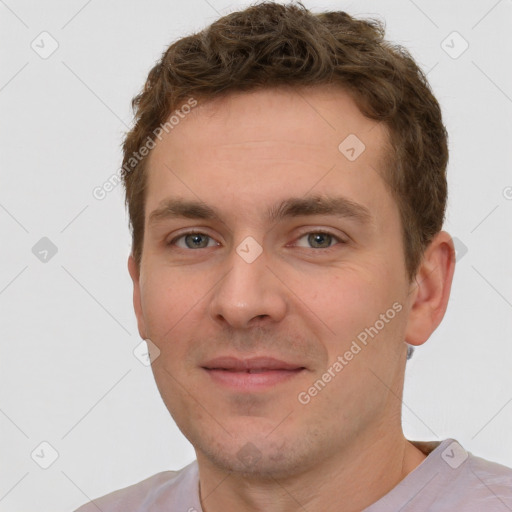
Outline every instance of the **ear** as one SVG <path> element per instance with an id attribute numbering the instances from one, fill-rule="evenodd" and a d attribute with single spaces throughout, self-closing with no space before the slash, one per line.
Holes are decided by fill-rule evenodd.
<path id="1" fill-rule="evenodd" d="M 128 262 L 128 268 L 133 284 L 133 304 L 138 324 L 138 328 L 139 334 L 142 339 L 147 339 L 144 320 L 143 315 L 141 302 L 140 283 L 140 270 L 132 254 L 129 255 Z"/>
<path id="2" fill-rule="evenodd" d="M 406 342 L 412 345 L 421 345 L 428 339 L 441 322 L 446 311 L 452 283 L 455 266 L 455 248 L 451 237 L 446 231 L 440 231 L 433 239 L 426 249 L 414 281 L 410 288 L 410 308 L 405 338 Z"/>

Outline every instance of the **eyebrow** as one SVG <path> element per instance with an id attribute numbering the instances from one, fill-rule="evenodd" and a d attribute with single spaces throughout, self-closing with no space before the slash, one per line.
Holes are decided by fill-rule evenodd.
<path id="1" fill-rule="evenodd" d="M 350 218 L 362 224 L 370 224 L 374 218 L 366 207 L 347 198 L 341 197 L 309 196 L 311 197 L 293 198 L 287 199 L 270 208 L 267 212 L 267 220 L 273 223 L 288 218 L 304 216 L 326 215 L 346 218 Z M 215 209 L 200 201 L 172 198 L 163 201 L 149 216 L 149 226 L 153 225 L 163 221 L 175 218 L 184 218 L 222 221 L 220 213 Z"/>

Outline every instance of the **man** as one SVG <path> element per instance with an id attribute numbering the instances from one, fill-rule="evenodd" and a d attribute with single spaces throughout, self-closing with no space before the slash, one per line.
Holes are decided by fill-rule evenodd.
<path id="1" fill-rule="evenodd" d="M 429 443 L 406 440 L 401 427 L 401 401 L 408 348 L 423 344 L 441 322 L 447 307 L 455 264 L 453 241 L 442 228 L 446 203 L 447 142 L 440 109 L 424 77 L 407 52 L 384 41 L 382 28 L 375 22 L 357 20 L 340 11 L 314 15 L 302 6 L 265 2 L 221 18 L 204 31 L 174 42 L 150 73 L 144 91 L 135 99 L 136 123 L 124 142 L 123 176 L 134 241 L 128 265 L 134 288 L 134 305 L 140 336 L 147 341 L 156 383 L 172 418 L 194 447 L 198 459 L 178 472 L 163 472 L 83 506 L 79 512 L 101 511 L 344 511 L 512 511 L 512 470 L 469 454 L 453 439 Z"/>

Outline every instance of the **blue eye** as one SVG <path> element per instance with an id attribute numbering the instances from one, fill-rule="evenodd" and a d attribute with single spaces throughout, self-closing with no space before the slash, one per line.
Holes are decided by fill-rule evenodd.
<path id="1" fill-rule="evenodd" d="M 345 243 L 341 239 L 334 235 L 330 233 L 322 231 L 315 231 L 313 232 L 306 233 L 297 240 L 307 239 L 306 243 L 308 244 L 307 246 L 296 244 L 301 247 L 319 249 L 328 249 L 336 244 L 331 242 L 336 242 Z"/>
<path id="2" fill-rule="evenodd" d="M 295 245 L 299 247 L 313 249 L 321 249 L 328 250 L 338 243 L 345 244 L 346 242 L 337 236 L 325 231 L 311 231 L 301 235 Z M 192 231 L 181 234 L 166 244 L 170 246 L 176 245 L 179 249 L 202 249 L 220 245 L 214 239 L 205 233 Z M 305 240 L 305 243 L 297 243 L 302 240 Z"/>
<path id="3" fill-rule="evenodd" d="M 188 232 L 177 237 L 170 241 L 168 245 L 172 245 L 176 244 L 178 247 L 186 249 L 200 249 L 205 248 L 209 246 L 209 242 L 214 242 L 214 245 L 218 244 L 209 236 L 203 233 L 197 232 Z M 184 240 L 185 246 L 181 245 L 175 242 L 182 239 Z"/>

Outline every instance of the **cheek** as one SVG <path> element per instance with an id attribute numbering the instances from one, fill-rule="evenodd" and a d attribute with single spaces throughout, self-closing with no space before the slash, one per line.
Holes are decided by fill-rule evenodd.
<path id="1" fill-rule="evenodd" d="M 194 313 L 194 309 L 200 307 L 200 297 L 205 292 L 192 281 L 182 274 L 174 269 L 171 271 L 149 272 L 141 289 L 141 295 L 142 309 L 148 335 L 153 341 L 159 345 L 166 341 L 179 335 L 180 328 L 186 318 Z"/>
<path id="2" fill-rule="evenodd" d="M 317 326 L 326 325 L 324 342 L 331 362 L 339 355 L 343 355 L 351 346 L 354 341 L 359 341 L 363 351 L 355 359 L 368 361 L 373 358 L 382 358 L 383 353 L 389 349 L 389 343 L 394 343 L 401 338 L 403 327 L 403 315 L 398 310 L 404 310 L 401 298 L 395 290 L 397 286 L 388 269 L 381 265 L 372 266 L 368 265 L 360 266 L 353 265 L 339 270 L 335 275 L 332 271 L 328 275 L 311 277 L 302 281 L 301 290 L 303 301 L 315 315 L 307 314 Z"/>
<path id="3" fill-rule="evenodd" d="M 317 277 L 303 282 L 303 293 L 308 295 L 308 300 L 303 301 L 309 304 L 314 312 L 318 311 L 321 319 L 342 339 L 352 334 L 354 329 L 362 326 L 374 316 L 374 311 L 379 310 L 382 300 L 381 293 L 376 282 L 375 276 L 365 268 L 354 266 L 350 267 L 346 266 L 335 273 L 331 271 L 322 278 Z"/>

